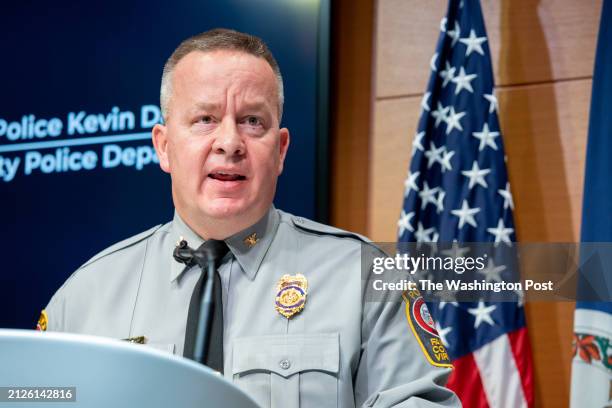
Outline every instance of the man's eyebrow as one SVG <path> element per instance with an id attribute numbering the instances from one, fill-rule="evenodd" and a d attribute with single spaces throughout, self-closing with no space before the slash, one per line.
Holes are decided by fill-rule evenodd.
<path id="1" fill-rule="evenodd" d="M 240 108 L 241 111 L 259 111 L 266 110 L 271 107 L 273 107 L 266 101 L 259 101 L 255 102 L 247 102 L 243 104 Z"/>

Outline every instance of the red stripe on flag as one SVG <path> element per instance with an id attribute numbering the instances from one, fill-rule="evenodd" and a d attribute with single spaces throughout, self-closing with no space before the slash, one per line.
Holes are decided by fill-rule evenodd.
<path id="1" fill-rule="evenodd" d="M 533 376 L 531 350 L 530 343 L 526 327 L 524 327 L 508 334 L 508 336 L 515 362 L 520 375 L 523 391 L 528 407 L 534 407 Z"/>
<path id="2" fill-rule="evenodd" d="M 459 397 L 464 407 L 485 408 L 489 408 L 489 406 L 480 376 L 479 371 L 472 354 L 469 354 L 453 361 L 454 368 L 447 384 L 447 387 L 454 391 Z"/>

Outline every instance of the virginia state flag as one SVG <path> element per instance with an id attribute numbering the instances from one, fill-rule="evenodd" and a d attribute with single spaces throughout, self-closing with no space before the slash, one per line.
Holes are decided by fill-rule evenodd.
<path id="1" fill-rule="evenodd" d="M 612 293 L 612 254 L 600 253 L 600 258 L 604 267 L 597 276 L 593 276 L 593 267 L 579 277 L 579 286 L 575 314 L 573 348 L 571 402 L 571 407 L 605 407 L 612 406 L 612 302 L 596 300 L 601 299 L 610 300 Z M 593 80 L 584 190 L 581 239 L 582 242 L 612 242 L 612 31 L 612 0 L 604 0 L 600 25 Z"/>

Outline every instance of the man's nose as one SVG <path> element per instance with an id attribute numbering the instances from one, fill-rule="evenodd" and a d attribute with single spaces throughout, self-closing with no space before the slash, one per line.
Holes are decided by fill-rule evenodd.
<path id="1" fill-rule="evenodd" d="M 231 156 L 240 156 L 245 154 L 245 146 L 237 125 L 234 120 L 228 118 L 222 122 L 213 144 L 212 148 L 214 153 L 225 154 Z"/>

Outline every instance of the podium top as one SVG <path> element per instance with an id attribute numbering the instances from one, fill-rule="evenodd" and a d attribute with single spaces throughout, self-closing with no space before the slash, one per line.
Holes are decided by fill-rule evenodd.
<path id="1" fill-rule="evenodd" d="M 155 407 L 217 407 L 256 408 L 256 403 L 224 377 L 206 367 L 184 358 L 175 356 L 141 345 L 99 337 L 61 333 L 0 329 L 0 359 L 4 368 L 0 372 L 0 402 L 51 401 L 46 397 L 55 395 L 62 401 L 60 394 L 42 390 L 58 387 L 75 390 L 69 393 L 63 392 L 64 402 L 54 402 L 53 407 L 136 407 L 140 406 Z M 27 391 L 10 392 L 8 387 Z M 37 388 L 39 392 L 27 393 L 31 388 Z M 21 396 L 34 398 L 24 400 Z M 74 396 L 71 401 L 66 395 Z"/>

